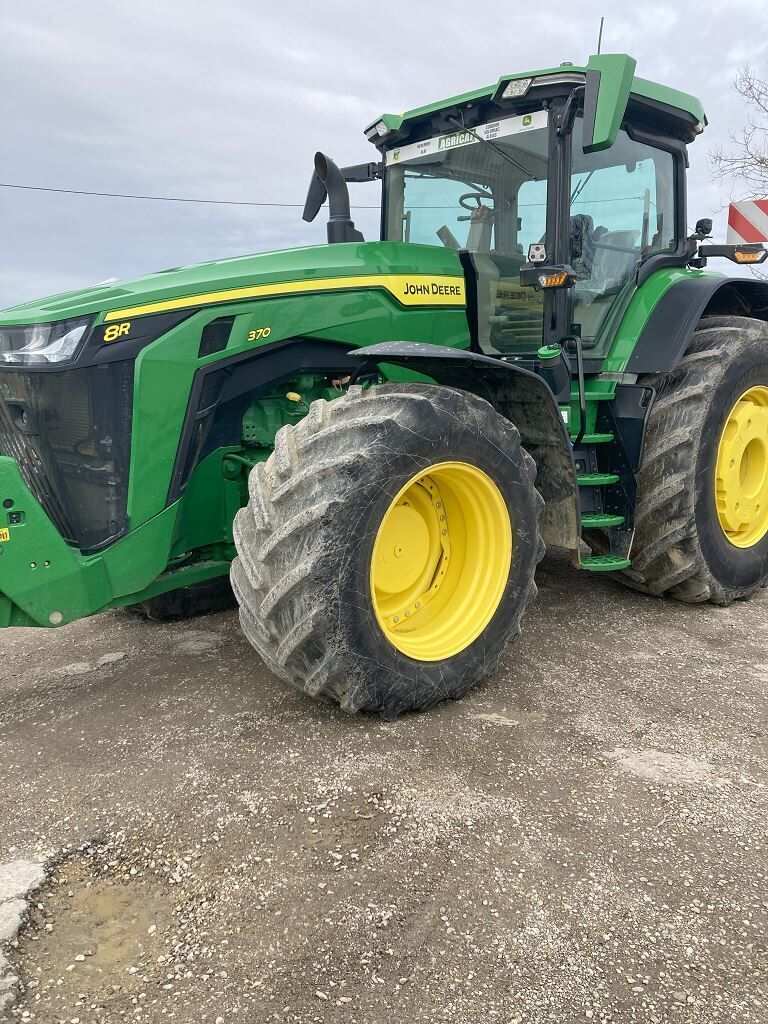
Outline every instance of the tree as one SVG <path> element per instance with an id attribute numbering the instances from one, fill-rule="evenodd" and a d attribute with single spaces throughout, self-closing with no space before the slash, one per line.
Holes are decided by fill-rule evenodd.
<path id="1" fill-rule="evenodd" d="M 730 136 L 733 148 L 729 150 L 719 147 L 710 153 L 710 162 L 717 177 L 733 179 L 744 191 L 740 198 L 747 199 L 768 197 L 768 80 L 763 79 L 748 65 L 738 75 L 732 84 L 734 88 L 746 101 L 749 108 L 746 124 L 739 134 L 732 132 Z"/>

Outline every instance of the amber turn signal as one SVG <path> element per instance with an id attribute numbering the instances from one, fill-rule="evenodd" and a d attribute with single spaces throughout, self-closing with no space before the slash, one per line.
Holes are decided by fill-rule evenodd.
<path id="1" fill-rule="evenodd" d="M 563 271 L 552 274 L 541 273 L 538 277 L 539 286 L 542 288 L 556 288 L 563 287 L 566 283 L 568 279 L 568 275 L 567 271 Z"/>
<path id="2" fill-rule="evenodd" d="M 765 260 L 768 255 L 768 250 L 763 249 L 755 250 L 747 250 L 736 248 L 733 253 L 733 257 L 734 261 L 740 264 L 761 263 Z"/>

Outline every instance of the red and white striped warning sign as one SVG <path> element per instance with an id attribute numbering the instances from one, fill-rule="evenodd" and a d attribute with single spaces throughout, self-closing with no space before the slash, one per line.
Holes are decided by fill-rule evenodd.
<path id="1" fill-rule="evenodd" d="M 727 240 L 727 244 L 764 242 L 768 241 L 768 199 L 757 199 L 729 204 Z"/>

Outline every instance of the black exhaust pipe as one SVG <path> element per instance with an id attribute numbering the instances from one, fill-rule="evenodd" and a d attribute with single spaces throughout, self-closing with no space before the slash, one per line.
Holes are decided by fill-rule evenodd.
<path id="1" fill-rule="evenodd" d="M 329 243 L 364 241 L 362 233 L 357 230 L 351 217 L 349 195 L 347 183 L 341 170 L 331 157 L 317 151 L 314 161 L 315 169 L 308 192 L 303 214 L 303 219 L 310 222 L 314 220 L 327 195 L 329 203 L 329 218 L 327 226 L 327 237 Z"/>

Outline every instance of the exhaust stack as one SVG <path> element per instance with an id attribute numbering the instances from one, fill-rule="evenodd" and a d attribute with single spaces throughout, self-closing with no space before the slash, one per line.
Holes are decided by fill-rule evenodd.
<path id="1" fill-rule="evenodd" d="M 343 173 L 333 159 L 321 152 L 317 152 L 314 161 L 315 169 L 311 180 L 303 213 L 303 220 L 310 222 L 314 220 L 327 196 L 329 204 L 329 218 L 327 226 L 327 237 L 329 243 L 364 241 L 362 233 L 357 230 L 351 217 L 348 187 Z"/>

